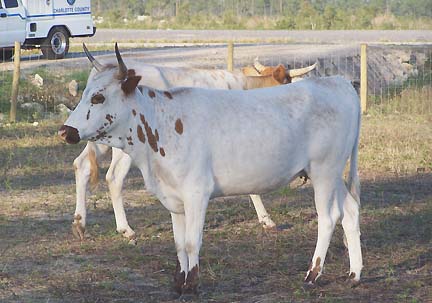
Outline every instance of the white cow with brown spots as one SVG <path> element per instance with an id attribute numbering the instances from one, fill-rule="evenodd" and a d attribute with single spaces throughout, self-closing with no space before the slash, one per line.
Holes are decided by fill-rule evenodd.
<path id="1" fill-rule="evenodd" d="M 282 65 L 275 67 L 266 67 L 264 78 L 257 70 L 257 67 L 250 67 L 240 72 L 229 72 L 222 70 L 203 70 L 188 68 L 178 68 L 154 66 L 133 61 L 127 63 L 135 67 L 134 71 L 141 75 L 146 75 L 138 84 L 164 90 L 178 86 L 190 86 L 229 89 L 250 89 L 285 84 L 290 82 L 294 78 L 302 76 L 314 69 L 315 65 L 302 69 L 288 70 Z M 81 154 L 75 159 L 74 164 L 76 180 L 76 208 L 72 225 L 72 230 L 77 237 L 83 240 L 86 222 L 86 195 L 89 182 L 93 190 L 98 183 L 98 162 L 102 156 L 106 155 L 111 148 L 106 145 L 89 142 Z M 114 148 L 112 154 L 112 160 L 106 176 L 115 215 L 117 230 L 132 243 L 136 243 L 135 233 L 128 223 L 123 205 L 122 190 L 124 180 L 131 166 L 131 160 L 129 156 L 118 149 Z M 275 223 L 271 219 L 265 208 L 259 195 L 250 195 L 252 201 L 257 213 L 259 221 L 264 227 L 269 228 L 275 227 Z M 84 45 L 84 50 L 95 67 L 90 77 L 94 76 L 97 72 L 106 68 L 93 57 Z M 90 119 L 90 110 L 85 117 Z"/>
<path id="2" fill-rule="evenodd" d="M 305 281 L 312 283 L 321 275 L 327 251 L 335 225 L 341 219 L 347 241 L 350 261 L 350 277 L 355 281 L 359 281 L 362 267 L 359 220 L 360 187 L 357 169 L 357 161 L 360 121 L 360 109 L 358 96 L 350 83 L 341 77 L 334 77 L 309 79 L 292 84 L 256 90 L 220 90 L 196 88 L 178 88 L 162 91 L 147 87 L 140 92 L 137 88 L 142 76 L 127 69 L 116 46 L 119 67 L 102 69 L 91 75 L 79 104 L 58 132 L 67 143 L 77 143 L 81 140 L 88 140 L 118 148 L 129 155 L 142 174 L 148 190 L 156 195 L 161 202 L 171 213 L 178 263 L 174 281 L 176 290 L 182 294 L 196 292 L 199 281 L 199 253 L 202 242 L 204 221 L 209 198 L 253 193 L 259 194 L 271 191 L 288 183 L 299 174 L 306 172 L 313 184 L 318 221 L 318 236 L 316 248 Z M 343 170 L 350 157 L 350 168 L 347 188 L 343 179 Z M 90 110 L 90 118 L 85 118 Z"/>

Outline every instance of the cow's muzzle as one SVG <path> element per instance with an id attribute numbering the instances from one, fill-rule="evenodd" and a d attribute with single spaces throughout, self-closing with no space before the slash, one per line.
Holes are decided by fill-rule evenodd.
<path id="1" fill-rule="evenodd" d="M 58 134 L 61 138 L 69 144 L 76 144 L 80 141 L 80 137 L 77 129 L 66 125 L 64 125 L 59 129 Z"/>

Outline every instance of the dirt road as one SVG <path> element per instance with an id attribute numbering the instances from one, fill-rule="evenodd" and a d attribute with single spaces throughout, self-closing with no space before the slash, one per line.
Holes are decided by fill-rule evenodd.
<path id="1" fill-rule="evenodd" d="M 98 29 L 95 36 L 89 40 L 93 42 L 120 41 L 160 41 L 181 42 L 204 41 L 222 41 L 233 40 L 238 42 L 251 41 L 269 42 L 279 40 L 303 43 L 356 43 L 365 42 L 369 43 L 384 42 L 432 42 L 432 31 L 420 30 L 410 30 L 406 31 L 390 30 L 386 31 L 378 30 L 361 31 L 357 30 L 307 31 L 277 30 L 134 30 L 112 29 Z"/>

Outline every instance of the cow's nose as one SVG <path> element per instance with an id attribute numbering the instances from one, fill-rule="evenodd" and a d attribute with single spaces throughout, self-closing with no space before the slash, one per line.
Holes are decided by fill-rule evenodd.
<path id="1" fill-rule="evenodd" d="M 77 129 L 66 125 L 62 125 L 58 132 L 58 134 L 59 136 L 68 143 L 71 144 L 76 144 L 80 141 L 80 137 Z"/>

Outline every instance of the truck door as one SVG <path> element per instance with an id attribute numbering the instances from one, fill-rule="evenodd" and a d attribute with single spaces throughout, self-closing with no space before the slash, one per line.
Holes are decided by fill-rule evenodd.
<path id="1" fill-rule="evenodd" d="M 0 0 L 1 5 L 0 12 L 0 47 L 12 47 L 15 41 L 22 43 L 24 42 L 26 35 L 26 15 L 25 10 L 20 0 Z"/>

